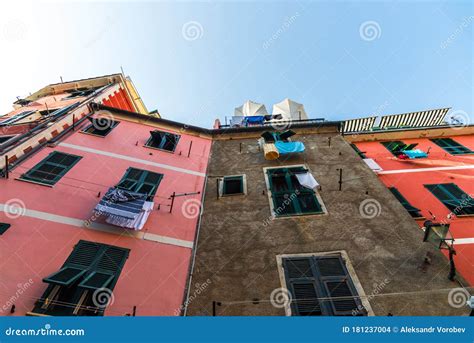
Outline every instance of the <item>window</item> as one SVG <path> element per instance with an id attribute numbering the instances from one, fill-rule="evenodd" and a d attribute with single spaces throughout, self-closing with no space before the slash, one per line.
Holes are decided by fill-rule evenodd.
<path id="1" fill-rule="evenodd" d="M 283 168 L 267 169 L 267 174 L 269 183 L 269 187 L 273 204 L 273 213 L 278 217 L 296 215 L 324 213 L 316 195 L 316 193 L 311 189 L 301 186 L 296 177 L 296 173 L 300 172 L 303 173 L 307 171 L 302 167 L 295 167 L 291 168 Z"/>
<path id="2" fill-rule="evenodd" d="M 88 118 L 91 122 L 91 124 L 85 128 L 82 132 L 103 137 L 104 137 L 110 133 L 119 123 L 118 121 L 114 121 L 108 118 L 107 118 L 101 117 L 103 118 Z"/>
<path id="3" fill-rule="evenodd" d="M 162 174 L 152 172 L 144 170 L 133 168 L 128 168 L 125 174 L 117 186 L 119 188 L 138 193 L 147 194 L 150 200 L 154 196 L 160 183 L 163 176 Z"/>
<path id="4" fill-rule="evenodd" d="M 78 315 L 93 316 L 102 315 L 105 310 L 107 303 L 99 307 L 97 303 L 93 298 L 94 291 L 105 287 L 111 292 L 115 286 L 129 253 L 129 249 L 87 241 L 80 240 L 61 268 L 42 280 L 49 285 L 44 294 L 36 303 L 32 313 L 36 314 L 66 316 L 71 315 Z"/>
<path id="5" fill-rule="evenodd" d="M 437 184 L 425 185 L 426 188 L 436 197 L 452 212 L 456 215 L 470 215 L 474 214 L 474 199 L 463 191 L 456 185 L 452 183 L 446 183 L 444 184 Z"/>
<path id="6" fill-rule="evenodd" d="M 0 136 L 0 144 L 2 144 L 6 142 L 15 136 Z"/>
<path id="7" fill-rule="evenodd" d="M 11 225 L 7 223 L 0 223 L 0 235 L 1 235 L 7 231 L 10 227 Z"/>
<path id="8" fill-rule="evenodd" d="M 359 156 L 360 158 L 365 159 L 366 157 L 365 152 L 360 151 L 360 150 L 356 145 L 352 143 L 352 144 L 349 145 L 356 151 L 356 152 Z"/>
<path id="9" fill-rule="evenodd" d="M 0 122 L 0 126 L 12 125 L 13 124 L 35 113 L 35 111 L 23 111 L 8 118 L 1 121 Z"/>
<path id="10" fill-rule="evenodd" d="M 398 190 L 397 188 L 393 187 L 389 187 L 389 189 L 392 193 L 403 206 L 409 213 L 413 218 L 421 218 L 422 216 L 419 211 L 421 211 L 417 208 L 412 206 L 403 196 Z"/>
<path id="11" fill-rule="evenodd" d="M 474 152 L 450 138 L 440 138 L 436 139 L 431 139 L 431 141 L 452 155 L 465 154 L 473 154 Z"/>
<path id="12" fill-rule="evenodd" d="M 39 163 L 19 178 L 21 179 L 51 185 L 53 185 L 61 179 L 82 157 L 55 151 L 51 153 Z"/>
<path id="13" fill-rule="evenodd" d="M 395 156 L 399 155 L 397 153 L 401 147 L 405 146 L 405 144 L 401 141 L 389 141 L 385 142 L 381 142 L 381 144 L 385 146 L 394 156 Z"/>
<path id="14" fill-rule="evenodd" d="M 176 135 L 171 133 L 155 130 L 156 131 L 150 131 L 151 136 L 146 143 L 145 146 L 163 150 L 174 152 L 180 138 L 180 135 Z"/>
<path id="15" fill-rule="evenodd" d="M 246 187 L 245 176 L 243 175 L 237 175 L 235 176 L 226 176 L 222 179 L 221 184 L 221 196 L 236 195 L 245 194 L 246 192 Z"/>
<path id="16" fill-rule="evenodd" d="M 281 258 L 287 287 L 291 295 L 291 300 L 290 307 L 292 316 L 342 316 L 367 315 L 367 312 L 362 303 L 345 263 L 340 254 L 333 254 L 329 255 L 316 255 L 285 257 Z"/>

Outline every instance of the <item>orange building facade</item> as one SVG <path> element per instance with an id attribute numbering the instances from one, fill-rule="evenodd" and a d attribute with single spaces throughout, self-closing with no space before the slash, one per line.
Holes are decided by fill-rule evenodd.
<path id="1" fill-rule="evenodd" d="M 474 264 L 474 187 L 474 126 L 457 127 L 445 125 L 439 127 L 375 131 L 346 135 L 346 139 L 376 173 L 381 181 L 388 187 L 406 210 L 407 215 L 411 215 L 421 228 L 427 220 L 437 223 L 448 224 L 454 240 L 453 246 L 456 253 L 454 259 L 457 271 L 473 286 L 474 276 L 472 272 Z M 427 155 L 416 158 L 409 158 L 399 151 L 406 147 L 419 150 Z"/>

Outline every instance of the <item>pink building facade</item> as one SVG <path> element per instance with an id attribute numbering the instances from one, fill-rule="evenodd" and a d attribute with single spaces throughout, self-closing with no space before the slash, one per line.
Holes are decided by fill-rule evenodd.
<path id="1" fill-rule="evenodd" d="M 0 222 L 3 226 L 0 242 L 0 309 L 1 315 L 159 315 L 179 315 L 183 309 L 193 248 L 197 229 L 211 143 L 211 138 L 198 129 L 144 114 L 132 112 L 127 108 L 117 109 L 91 103 L 77 122 L 61 135 L 49 141 L 28 157 L 13 165 L 0 181 Z M 105 199 L 109 189 L 117 187 L 122 190 L 146 195 L 146 203 L 151 204 L 140 228 L 129 228 L 107 221 L 103 212 L 97 210 L 98 204 Z M 98 123 L 106 123 L 107 128 L 97 127 Z"/>

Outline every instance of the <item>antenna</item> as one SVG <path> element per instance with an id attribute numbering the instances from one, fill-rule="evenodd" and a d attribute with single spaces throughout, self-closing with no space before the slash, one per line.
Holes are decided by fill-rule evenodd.
<path id="1" fill-rule="evenodd" d="M 60 76 L 61 83 L 64 83 L 63 80 L 62 76 Z"/>
<path id="2" fill-rule="evenodd" d="M 120 66 L 121 72 L 124 77 L 125 75 L 124 70 L 122 66 Z"/>

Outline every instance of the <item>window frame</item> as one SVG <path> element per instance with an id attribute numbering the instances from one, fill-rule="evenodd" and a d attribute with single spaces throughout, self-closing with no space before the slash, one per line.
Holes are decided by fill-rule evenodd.
<path id="1" fill-rule="evenodd" d="M 301 258 L 322 257 L 320 258 L 339 256 L 343 261 L 346 272 L 350 279 L 361 304 L 365 310 L 367 316 L 376 316 L 372 308 L 360 281 L 350 260 L 346 250 L 337 250 L 334 251 L 310 253 L 290 254 L 282 254 L 276 256 L 278 273 L 279 273 L 279 277 L 282 288 L 288 290 L 292 294 L 285 269 L 283 259 L 296 259 Z M 286 316 L 299 316 L 294 311 L 291 303 L 284 306 Z M 325 278 L 332 278 L 330 275 Z M 325 314 L 320 315 L 325 317 Z"/>
<path id="2" fill-rule="evenodd" d="M 59 151 L 53 151 L 44 158 L 34 166 L 20 176 L 18 180 L 44 185 L 52 187 L 64 177 L 82 158 L 82 156 L 66 153 Z M 64 169 L 51 180 L 41 180 L 37 178 L 28 175 L 36 172 L 45 165 L 49 165 L 55 167 L 62 168 Z M 62 164 L 47 161 L 51 158 L 51 157 L 58 154 L 67 155 L 75 158 L 75 161 L 71 164 L 67 166 Z"/>
<path id="3" fill-rule="evenodd" d="M 392 186 L 393 187 L 388 187 L 389 190 L 405 209 L 410 215 L 412 218 L 417 219 L 421 219 L 425 217 L 420 213 L 421 210 L 412 205 L 411 204 L 401 193 L 396 187 Z M 414 214 L 419 214 L 417 215 L 412 215 Z"/>
<path id="4" fill-rule="evenodd" d="M 457 216 L 474 216 L 474 200 L 469 194 L 465 192 L 458 186 L 454 183 L 442 183 L 440 184 L 425 184 L 424 187 L 450 211 Z M 466 206 L 462 205 L 463 199 L 459 199 L 453 192 L 453 191 L 461 193 L 466 196 L 467 200 L 468 198 L 472 199 L 468 202 L 473 204 L 472 205 Z M 439 189 L 443 193 L 446 199 L 441 199 L 435 192 L 436 189 Z M 456 213 L 456 209 L 460 208 L 461 213 Z M 451 190 L 447 187 L 453 187 Z M 466 209 L 470 209 L 467 212 Z"/>
<path id="5" fill-rule="evenodd" d="M 432 138 L 429 140 L 445 151 L 451 155 L 455 156 L 456 155 L 467 155 L 474 154 L 474 151 L 473 151 L 469 148 L 459 143 L 453 139 L 449 137 L 446 137 L 442 138 Z"/>
<path id="6" fill-rule="evenodd" d="M 171 153 L 175 153 L 178 145 L 181 138 L 181 135 L 170 132 L 162 131 L 156 129 L 152 131 L 156 131 L 162 134 L 165 134 L 165 136 L 171 135 L 176 137 L 176 141 L 174 146 L 172 150 L 165 149 L 158 147 L 157 147 L 150 145 L 154 140 L 150 130 L 150 136 L 147 140 L 144 145 L 144 147 L 161 151 Z M 161 142 L 160 145 L 166 145 L 166 140 L 165 142 Z"/>
<path id="7" fill-rule="evenodd" d="M 284 214 L 275 211 L 282 206 L 277 204 L 276 197 L 291 193 L 296 194 L 297 188 L 292 187 L 292 183 L 288 183 L 292 176 L 287 174 L 290 169 L 301 169 L 310 170 L 304 165 L 287 165 L 289 166 L 269 167 L 263 168 L 264 174 L 270 206 L 271 215 L 273 219 L 296 218 L 294 217 L 310 216 L 325 215 L 327 214 L 327 210 L 321 197 L 317 191 L 306 188 L 302 186 L 298 191 L 300 194 L 307 195 L 312 194 L 316 203 L 320 210 L 318 211 L 305 212 L 301 210 L 301 206 L 299 200 L 299 194 L 291 201 L 291 205 L 286 205 L 293 207 L 295 212 Z M 285 181 L 289 187 L 287 190 L 278 192 L 272 192 L 273 182 L 271 179 L 269 171 L 279 169 L 286 169 Z"/>
<path id="8" fill-rule="evenodd" d="M 236 175 L 227 175 L 219 179 L 219 196 L 222 197 L 236 196 L 245 195 L 247 194 L 247 186 L 246 175 L 244 174 L 238 174 Z M 226 189 L 226 186 L 225 181 L 227 180 L 231 180 L 233 179 L 240 179 L 241 181 L 241 191 L 242 192 L 229 194 L 225 193 Z"/>
<path id="9" fill-rule="evenodd" d="M 145 185 L 152 186 L 152 191 L 147 192 L 147 200 L 150 201 L 155 195 L 163 179 L 164 174 L 138 168 L 132 167 L 127 168 L 127 169 L 122 177 L 115 187 L 121 189 L 128 190 L 128 191 L 140 193 L 139 190 Z M 159 179 L 156 185 L 150 182 L 145 182 L 146 178 L 150 173 L 158 175 Z M 140 177 L 136 180 L 128 177 L 132 170 L 137 170 L 141 172 Z M 134 185 L 127 188 L 119 185 L 128 180 Z"/>
<path id="10" fill-rule="evenodd" d="M 110 134 L 120 123 L 120 121 L 113 120 L 106 118 L 94 118 L 97 119 L 106 119 L 113 123 L 112 124 L 107 130 L 97 130 L 97 129 L 94 125 L 94 123 L 91 123 L 84 128 L 84 129 L 80 131 L 81 133 L 90 135 L 102 138 L 104 138 Z M 99 131 L 105 131 L 107 132 L 103 135 L 87 131 L 92 129 L 94 132 L 94 130 Z"/>

